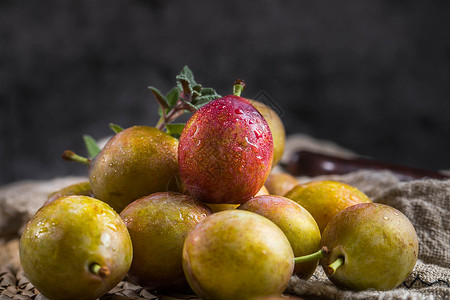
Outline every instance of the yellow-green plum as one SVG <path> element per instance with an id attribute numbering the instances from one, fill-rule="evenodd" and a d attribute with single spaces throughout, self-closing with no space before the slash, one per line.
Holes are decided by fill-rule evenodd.
<path id="1" fill-rule="evenodd" d="M 108 141 L 102 150 L 92 161 L 89 171 L 89 180 L 95 197 L 106 202 L 120 213 L 125 206 L 137 199 L 155 192 L 174 191 L 181 191 L 181 185 L 179 179 L 179 170 L 177 158 L 178 140 L 166 133 L 153 127 L 145 126 L 133 126 L 118 133 Z"/>
<path id="2" fill-rule="evenodd" d="M 207 205 L 213 212 L 217 212 L 225 210 L 230 210 L 238 208 L 241 205 L 239 204 L 207 204 Z M 268 191 L 266 187 L 264 185 L 258 192 L 255 196 L 264 195 L 268 195 Z"/>
<path id="3" fill-rule="evenodd" d="M 186 290 L 188 286 L 183 271 L 181 258 L 184 241 L 188 233 L 200 222 L 212 213 L 204 204 L 187 195 L 173 192 L 159 192 L 141 198 L 128 205 L 120 214 L 128 229 L 133 243 L 134 257 L 128 275 L 132 280 L 142 286 L 159 291 L 169 290 L 173 292 Z"/>
<path id="4" fill-rule="evenodd" d="M 321 264 L 330 280 L 339 287 L 354 290 L 364 290 L 368 289 L 383 290 L 390 290 L 401 284 L 412 271 L 416 263 L 418 255 L 418 238 L 414 227 L 406 216 L 396 209 L 387 205 L 376 203 L 362 203 L 344 209 L 331 220 L 323 232 L 321 244 L 329 249 L 332 253 L 321 260 Z"/>
<path id="5" fill-rule="evenodd" d="M 270 173 L 265 183 L 265 185 L 269 193 L 270 194 L 283 196 L 293 188 L 300 183 L 295 177 L 288 173 L 283 172 L 279 172 L 275 173 L 274 172 Z"/>
<path id="6" fill-rule="evenodd" d="M 284 195 L 286 197 L 298 203 L 310 212 L 316 221 L 322 233 L 329 221 L 339 212 L 347 207 L 360 203 L 370 203 L 371 201 L 369 197 L 357 188 L 344 183 L 328 180 L 318 180 L 297 185 Z"/>
<path id="7" fill-rule="evenodd" d="M 255 213 L 241 210 L 227 210 L 213 214 L 202 221 L 191 231 L 186 239 L 183 250 L 183 268 L 187 279 L 192 289 L 201 299 L 228 300 L 240 299 L 245 300 L 260 296 L 279 295 L 285 290 L 293 271 L 294 265 L 293 252 L 288 240 L 282 231 L 270 220 Z"/>
<path id="8" fill-rule="evenodd" d="M 47 199 L 44 205 L 49 203 L 59 198 L 64 196 L 75 195 L 82 195 L 89 196 L 93 197 L 93 194 L 89 181 L 83 181 L 81 182 L 66 186 L 48 195 Z"/>
<path id="9" fill-rule="evenodd" d="M 318 251 L 321 247 L 320 245 L 321 237 L 320 230 L 311 214 L 297 203 L 285 197 L 273 195 L 261 195 L 253 198 L 240 206 L 239 209 L 253 212 L 263 216 L 274 222 L 286 235 L 292 247 L 295 257 L 305 256 Z M 311 277 L 318 265 L 319 259 L 313 261 L 298 263 L 295 265 L 294 274 L 303 279 L 307 279 Z"/>
<path id="10" fill-rule="evenodd" d="M 102 201 L 86 196 L 77 196 L 73 195 L 57 199 L 40 208 L 27 224 L 25 229 L 20 239 L 20 260 L 24 271 L 29 280 L 43 295 L 52 300 L 66 299 L 94 300 L 105 294 L 118 284 L 125 276 L 131 264 L 132 258 L 132 246 L 130 236 L 126 227 L 119 215 L 108 205 Z"/>

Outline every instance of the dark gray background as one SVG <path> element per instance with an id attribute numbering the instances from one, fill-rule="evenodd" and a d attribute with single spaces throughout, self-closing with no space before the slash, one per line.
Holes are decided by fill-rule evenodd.
<path id="1" fill-rule="evenodd" d="M 199 82 L 215 88 L 222 95 L 231 93 L 232 82 L 239 77 L 246 80 L 247 88 L 243 95 L 251 98 L 263 91 L 282 108 L 287 133 L 304 133 L 317 138 L 330 140 L 359 153 L 381 160 L 431 169 L 450 169 L 450 128 L 449 107 L 450 81 L 450 1 L 261 1 L 256 3 L 221 1 L 164 1 L 60 0 L 26 1 L 0 0 L 0 142 L 1 184 L 23 179 L 50 178 L 57 176 L 85 174 L 86 167 L 63 161 L 60 156 L 64 149 L 71 149 L 86 155 L 81 136 L 87 132 L 98 139 L 109 134 L 108 123 L 113 122 L 125 127 L 137 124 L 155 125 L 157 120 L 156 103 L 146 86 L 153 85 L 165 92 L 175 84 L 175 77 L 184 65 L 189 65 Z"/>

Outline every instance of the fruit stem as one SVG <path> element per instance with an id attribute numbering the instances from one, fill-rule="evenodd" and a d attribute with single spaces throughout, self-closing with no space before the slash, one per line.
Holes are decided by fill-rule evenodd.
<path id="1" fill-rule="evenodd" d="M 97 263 L 92 263 L 89 268 L 92 273 L 101 277 L 102 278 L 106 278 L 108 275 L 109 277 L 110 272 L 109 268 L 105 266 L 101 266 Z"/>
<path id="2" fill-rule="evenodd" d="M 233 89 L 233 95 L 240 97 L 242 92 L 245 88 L 246 84 L 245 84 L 244 80 L 240 79 L 238 79 L 234 82 Z"/>
<path id="3" fill-rule="evenodd" d="M 312 261 L 320 259 L 325 257 L 328 256 L 331 251 L 325 246 L 323 246 L 320 250 L 314 253 L 308 255 L 297 257 L 294 258 L 294 263 L 299 263 Z"/>
<path id="4" fill-rule="evenodd" d="M 78 155 L 72 151 L 70 150 L 65 150 L 62 155 L 62 158 L 69 161 L 72 161 L 88 165 L 91 163 L 91 160 L 85 157 Z"/>
<path id="5" fill-rule="evenodd" d="M 167 115 L 164 111 L 163 113 L 155 127 L 160 130 L 163 130 L 166 124 L 170 123 L 180 116 L 184 114 L 186 110 L 191 112 L 195 112 L 196 110 L 192 107 L 183 103 L 180 99 L 178 103 L 178 104 L 167 113 Z"/>
<path id="6" fill-rule="evenodd" d="M 329 275 L 334 274 L 339 267 L 344 263 L 344 259 L 341 257 L 340 257 L 334 261 L 334 262 L 329 265 L 328 264 L 327 270 L 326 270 Z"/>

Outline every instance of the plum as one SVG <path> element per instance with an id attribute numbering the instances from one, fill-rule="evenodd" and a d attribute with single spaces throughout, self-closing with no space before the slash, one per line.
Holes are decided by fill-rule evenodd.
<path id="1" fill-rule="evenodd" d="M 322 233 L 329 221 L 339 212 L 345 208 L 360 203 L 370 203 L 371 201 L 369 197 L 357 188 L 344 183 L 328 180 L 318 180 L 296 185 L 284 196 L 298 203 L 310 212 L 316 221 Z"/>
<path id="2" fill-rule="evenodd" d="M 239 206 L 239 209 L 253 212 L 263 216 L 274 222 L 286 235 L 292 247 L 296 257 L 308 255 L 321 249 L 320 245 L 321 237 L 320 231 L 318 226 L 311 214 L 297 203 L 285 197 L 273 195 L 262 195 L 253 198 L 245 203 Z M 315 260 L 296 264 L 293 273 L 303 279 L 307 279 L 311 277 L 318 265 L 319 259 Z"/>
<path id="3" fill-rule="evenodd" d="M 323 233 L 321 244 L 329 249 L 331 253 L 321 260 L 321 264 L 330 280 L 338 286 L 346 289 L 357 290 L 373 289 L 380 290 L 387 290 L 395 288 L 403 282 L 412 271 L 416 263 L 418 255 L 418 238 L 414 227 L 406 216 L 396 209 L 387 205 L 376 203 L 361 203 L 347 208 L 338 213 L 328 224 Z"/>
<path id="4" fill-rule="evenodd" d="M 182 191 L 182 186 L 179 180 L 179 170 L 177 158 L 178 140 L 166 133 L 153 127 L 145 126 L 133 126 L 118 133 L 108 141 L 99 154 L 94 157 L 89 169 L 89 179 L 93 193 L 95 197 L 106 202 L 120 213 L 126 205 L 139 198 L 156 192 L 173 191 L 177 192 Z"/>
<path id="5" fill-rule="evenodd" d="M 289 191 L 300 183 L 294 176 L 288 173 L 283 172 L 279 172 L 275 173 L 273 172 L 269 174 L 269 175 L 265 183 L 265 185 L 269 193 L 269 194 L 276 195 L 284 196 Z"/>
<path id="6" fill-rule="evenodd" d="M 285 128 L 283 122 L 278 114 L 269 106 L 259 101 L 254 100 L 249 98 L 250 103 L 257 109 L 266 120 L 268 124 L 272 134 L 274 146 L 274 152 L 272 164 L 272 167 L 276 166 L 280 161 L 283 155 L 285 146 L 286 135 Z"/>
<path id="7" fill-rule="evenodd" d="M 183 268 L 190 286 L 201 299 L 228 300 L 240 299 L 245 300 L 260 296 L 279 295 L 285 290 L 292 274 L 294 263 L 293 251 L 287 238 L 281 230 L 270 220 L 255 213 L 241 210 L 226 210 L 211 215 L 198 224 L 187 236 L 183 250 Z"/>
<path id="8" fill-rule="evenodd" d="M 181 291 L 188 288 L 183 271 L 181 259 L 184 241 L 188 233 L 201 221 L 211 214 L 210 210 L 202 203 L 187 195 L 173 192 L 159 192 L 141 198 L 128 205 L 120 214 L 128 229 L 132 240 L 134 256 L 128 275 L 133 281 L 145 287 L 159 291 L 169 290 L 173 292 L 177 290 Z"/>
<path id="9" fill-rule="evenodd" d="M 268 123 L 260 113 L 244 98 L 232 94 L 212 101 L 202 107 L 191 116 L 183 130 L 179 139 L 178 156 L 181 176 L 186 188 L 193 197 L 206 203 L 225 203 L 238 204 L 243 203 L 255 195 L 261 188 L 270 172 L 273 158 L 273 139 Z"/>
<path id="10" fill-rule="evenodd" d="M 239 204 L 207 204 L 207 205 L 213 212 L 217 212 L 225 210 L 230 210 L 238 208 L 241 205 Z M 261 195 L 267 195 L 269 194 L 267 189 L 264 185 L 258 192 L 255 196 L 255 197 Z"/>
<path id="11" fill-rule="evenodd" d="M 27 224 L 25 229 L 20 239 L 20 260 L 24 271 L 29 280 L 42 294 L 51 299 L 79 299 L 93 300 L 105 294 L 120 282 L 125 276 L 131 264 L 132 258 L 132 246 L 130 236 L 126 227 L 119 215 L 108 205 L 102 201 L 86 196 L 71 195 L 57 199 L 40 208 Z"/>
<path id="12" fill-rule="evenodd" d="M 48 195 L 47 199 L 44 204 L 45 205 L 59 198 L 64 196 L 75 195 L 82 195 L 94 197 L 89 181 L 83 181 L 81 182 L 66 186 Z"/>

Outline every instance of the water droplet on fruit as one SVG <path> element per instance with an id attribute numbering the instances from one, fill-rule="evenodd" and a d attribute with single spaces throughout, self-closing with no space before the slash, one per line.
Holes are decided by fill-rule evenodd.
<path id="1" fill-rule="evenodd" d="M 37 222 L 39 223 L 37 224 L 39 228 L 35 235 L 37 237 L 35 238 L 39 238 L 42 234 L 44 234 L 48 232 L 47 223 L 43 221 L 39 221 L 41 222 Z"/>
<path id="2" fill-rule="evenodd" d="M 241 108 L 237 108 L 236 110 L 235 108 L 235 113 L 238 114 L 243 114 L 243 110 Z"/>
<path id="3" fill-rule="evenodd" d="M 259 129 L 255 129 L 254 132 L 257 139 L 259 139 L 261 136 L 262 138 L 262 134 Z"/>
<path id="4" fill-rule="evenodd" d="M 103 232 L 105 233 L 102 233 L 100 238 L 103 245 L 108 246 L 111 244 L 111 235 L 109 233 Z"/>
<path id="5" fill-rule="evenodd" d="M 41 228 L 40 228 L 36 235 L 37 239 L 38 238 L 43 234 L 48 232 L 48 229 L 45 227 Z"/>
<path id="6" fill-rule="evenodd" d="M 384 220 L 389 220 L 389 218 L 385 216 L 384 217 L 383 216 Z"/>
<path id="7" fill-rule="evenodd" d="M 187 132 L 191 133 L 189 135 L 189 137 L 191 137 L 195 136 L 198 130 L 198 128 L 195 124 L 193 125 L 192 126 L 190 131 Z"/>
<path id="8" fill-rule="evenodd" d="M 108 223 L 107 226 L 108 227 L 113 230 L 116 231 L 117 231 L 117 227 L 113 224 L 112 223 Z"/>
<path id="9" fill-rule="evenodd" d="M 194 219 L 197 223 L 198 222 L 204 218 L 205 216 L 206 218 L 206 214 L 204 214 L 198 215 L 192 212 L 189 212 L 187 218 L 188 216 L 188 220 Z"/>
<path id="10" fill-rule="evenodd" d="M 259 149 L 258 145 L 255 144 L 250 142 L 248 138 L 249 137 L 245 137 L 246 143 L 247 141 L 248 145 L 249 143 L 253 151 L 257 151 Z"/>

